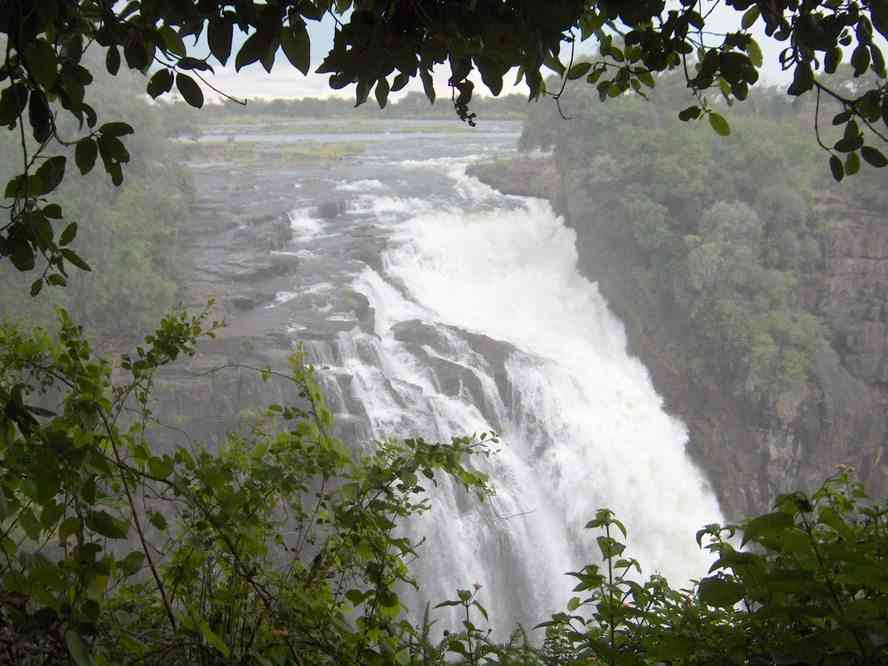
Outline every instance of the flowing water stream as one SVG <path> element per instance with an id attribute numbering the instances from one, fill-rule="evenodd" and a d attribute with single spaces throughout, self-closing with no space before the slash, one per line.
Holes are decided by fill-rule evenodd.
<path id="1" fill-rule="evenodd" d="M 578 273 L 574 234 L 544 201 L 500 194 L 465 174 L 470 162 L 512 154 L 517 138 L 516 125 L 494 123 L 469 135 L 425 133 L 368 137 L 368 151 L 332 169 L 295 173 L 290 218 L 295 237 L 286 251 L 299 257 L 299 270 L 290 290 L 279 292 L 268 308 L 288 308 L 292 339 L 304 340 L 321 373 L 331 406 L 357 439 L 418 436 L 439 442 L 463 434 L 497 431 L 502 450 L 483 464 L 497 491 L 486 507 L 445 483 L 435 492 L 432 513 L 411 526 L 414 535 L 425 539 L 417 569 L 425 596 L 412 604 L 453 598 L 455 589 L 481 585 L 480 597 L 496 626 L 538 622 L 565 606 L 574 580 L 563 575 L 596 558 L 595 533 L 582 528 L 600 506 L 612 507 L 631 532 L 629 554 L 640 559 L 646 574 L 661 572 L 676 586 L 705 573 L 707 560 L 694 543 L 694 531 L 721 516 L 705 478 L 686 456 L 684 424 L 667 415 L 644 367 L 627 353 L 624 330 L 593 283 Z M 338 201 L 340 215 L 324 220 L 315 213 L 323 201 Z"/>

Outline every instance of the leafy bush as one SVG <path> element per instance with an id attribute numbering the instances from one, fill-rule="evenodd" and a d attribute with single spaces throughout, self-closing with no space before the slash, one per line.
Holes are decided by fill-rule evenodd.
<path id="1" fill-rule="evenodd" d="M 417 439 L 380 442 L 368 454 L 356 455 L 330 434 L 332 420 L 311 370 L 298 353 L 291 360 L 292 380 L 300 398 L 296 406 L 271 406 L 268 413 L 280 423 L 273 432 L 256 431 L 248 440 L 234 435 L 217 451 L 153 445 L 148 435 L 149 401 L 155 371 L 193 350 L 198 337 L 205 332 L 205 316 L 170 315 L 122 365 L 130 379 L 112 387 L 110 363 L 94 357 L 80 330 L 62 310 L 59 340 L 39 330 L 27 335 L 9 327 L 0 328 L 0 401 L 5 407 L 0 419 L 0 573 L 3 583 L 0 618 L 8 652 L 20 663 L 40 663 L 45 655 L 69 655 L 77 664 L 146 663 L 386 663 L 411 633 L 398 594 L 399 585 L 414 584 L 406 564 L 416 544 L 396 531 L 406 518 L 424 512 L 429 506 L 424 486 L 442 472 L 482 497 L 489 492 L 485 477 L 466 465 L 469 456 L 486 453 L 489 437 L 456 439 L 446 446 Z M 124 420 L 124 408 L 136 410 L 138 418 Z"/>

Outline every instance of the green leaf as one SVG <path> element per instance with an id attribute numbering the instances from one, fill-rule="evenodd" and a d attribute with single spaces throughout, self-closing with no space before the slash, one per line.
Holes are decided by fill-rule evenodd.
<path id="1" fill-rule="evenodd" d="M 204 96 L 202 91 L 198 84 L 189 76 L 179 71 L 176 77 L 176 85 L 179 92 L 189 105 L 196 108 L 201 108 L 204 103 Z"/>
<path id="2" fill-rule="evenodd" d="M 47 204 L 42 210 L 43 214 L 48 218 L 53 219 L 61 219 L 63 216 L 62 207 L 58 204 Z"/>
<path id="3" fill-rule="evenodd" d="M 85 175 L 93 169 L 98 155 L 98 147 L 95 141 L 91 138 L 87 137 L 77 142 L 75 150 L 75 162 L 82 175 Z"/>
<path id="4" fill-rule="evenodd" d="M 806 62 L 801 62 L 796 65 L 793 81 L 787 91 L 788 95 L 799 96 L 812 89 L 814 84 L 814 75 L 810 63 Z"/>
<path id="5" fill-rule="evenodd" d="M 431 74 L 427 69 L 420 69 L 420 76 L 426 96 L 432 104 L 435 102 L 436 95 Z"/>
<path id="6" fill-rule="evenodd" d="M 98 140 L 99 151 L 107 167 L 109 163 L 127 163 L 130 159 L 130 155 L 123 143 L 115 136 L 102 134 Z"/>
<path id="7" fill-rule="evenodd" d="M 51 192 L 56 189 L 63 180 L 67 161 L 65 156 L 54 156 L 41 164 L 35 175 L 41 180 L 42 186 L 40 194 L 46 194 Z"/>
<path id="8" fill-rule="evenodd" d="M 68 245 L 76 237 L 78 226 L 76 222 L 72 222 L 63 230 L 59 238 L 59 245 L 62 246 Z"/>
<path id="9" fill-rule="evenodd" d="M 47 141 L 52 135 L 53 128 L 51 123 L 52 115 L 45 95 L 38 91 L 34 91 L 30 97 L 28 112 L 29 121 L 31 125 L 34 138 L 40 143 Z"/>
<path id="10" fill-rule="evenodd" d="M 118 564 L 124 576 L 128 577 L 136 574 L 143 566 L 145 559 L 145 554 L 141 551 L 133 551 L 127 555 L 124 559 L 119 561 Z"/>
<path id="11" fill-rule="evenodd" d="M 185 57 L 187 53 L 185 44 L 180 35 L 171 26 L 165 25 L 160 27 L 158 31 L 164 46 L 165 50 L 179 57 Z"/>
<path id="12" fill-rule="evenodd" d="M 837 46 L 827 50 L 824 59 L 824 69 L 827 74 L 834 74 L 842 60 L 842 50 Z"/>
<path id="13" fill-rule="evenodd" d="M 91 511 L 86 518 L 86 525 L 93 531 L 102 536 L 112 539 L 125 539 L 128 534 L 128 524 L 116 519 L 104 511 Z"/>
<path id="14" fill-rule="evenodd" d="M 172 88 L 174 81 L 173 71 L 169 69 L 161 69 L 154 74 L 149 81 L 146 89 L 148 94 L 154 99 L 164 94 L 169 92 Z"/>
<path id="15" fill-rule="evenodd" d="M 30 297 L 36 297 L 41 291 L 44 283 L 42 278 L 39 278 L 33 282 L 30 288 Z"/>
<path id="16" fill-rule="evenodd" d="M 52 45 L 43 39 L 37 39 L 25 48 L 25 60 L 32 77 L 47 91 L 51 89 L 56 81 L 58 74 L 58 63 L 55 50 Z"/>
<path id="17" fill-rule="evenodd" d="M 709 124 L 716 133 L 721 136 L 729 136 L 731 131 L 729 125 L 725 118 L 716 112 L 709 112 Z"/>
<path id="18" fill-rule="evenodd" d="M 94 666 L 94 662 L 91 657 L 79 634 L 71 629 L 67 629 L 64 635 L 66 647 L 71 658 L 77 666 Z"/>
<path id="19" fill-rule="evenodd" d="M 855 175 L 860 170 L 860 158 L 858 152 L 850 152 L 847 156 L 844 167 L 845 169 L 845 173 L 850 176 Z"/>
<path id="20" fill-rule="evenodd" d="M 861 155 L 865 161 L 875 168 L 882 168 L 888 165 L 888 158 L 885 157 L 882 152 L 877 149 L 870 146 L 863 146 L 861 149 Z"/>
<path id="21" fill-rule="evenodd" d="M 239 72 L 242 68 L 260 60 L 265 53 L 268 47 L 269 41 L 266 35 L 260 32 L 255 32 L 244 42 L 237 55 L 235 61 L 235 70 Z"/>
<path id="22" fill-rule="evenodd" d="M 370 91 L 371 81 L 367 79 L 359 79 L 356 86 L 356 102 L 355 107 L 362 105 L 367 100 Z"/>
<path id="23" fill-rule="evenodd" d="M 32 238 L 35 246 L 42 250 L 49 250 L 53 239 L 53 231 L 49 220 L 38 210 L 24 214 L 27 223 L 31 229 Z"/>
<path id="24" fill-rule="evenodd" d="M 787 513 L 781 511 L 778 511 L 753 518 L 742 525 L 744 536 L 741 543 L 741 547 L 750 541 L 758 541 L 764 538 L 771 538 L 779 536 L 784 531 L 793 528 L 795 524 L 793 517 Z"/>
<path id="25" fill-rule="evenodd" d="M 154 476 L 161 479 L 167 478 L 174 471 L 174 464 L 171 458 L 164 456 L 163 458 L 156 456 L 152 456 L 148 462 L 149 471 Z"/>
<path id="26" fill-rule="evenodd" d="M 567 74 L 567 78 L 570 80 L 576 80 L 583 77 L 588 73 L 592 66 L 591 62 L 581 62 L 571 67 Z"/>
<path id="27" fill-rule="evenodd" d="M 0 95 L 0 125 L 12 125 L 16 120 L 27 107 L 28 103 L 29 93 L 28 87 L 23 83 L 17 83 L 4 89 Z"/>
<path id="28" fill-rule="evenodd" d="M 750 38 L 747 44 L 747 53 L 752 64 L 756 67 L 762 67 L 763 63 L 763 54 L 759 45 L 754 39 Z"/>
<path id="29" fill-rule="evenodd" d="M 379 108 L 385 108 L 386 104 L 387 104 L 390 87 L 386 79 L 384 78 L 380 78 L 375 89 L 375 94 Z"/>
<path id="30" fill-rule="evenodd" d="M 22 239 L 16 238 L 9 241 L 12 246 L 9 256 L 15 268 L 20 271 L 25 272 L 33 269 L 35 265 L 35 256 L 33 248 L 29 243 Z"/>
<path id="31" fill-rule="evenodd" d="M 871 57 L 869 49 L 864 44 L 859 44 L 852 53 L 851 59 L 851 63 L 854 69 L 854 76 L 857 77 L 861 76 L 866 71 L 869 66 L 871 61 Z"/>
<path id="32" fill-rule="evenodd" d="M 117 137 L 133 134 L 134 130 L 132 126 L 124 122 L 111 122 L 102 125 L 99 130 L 103 135 Z"/>
<path id="33" fill-rule="evenodd" d="M 291 64 L 304 75 L 309 74 L 310 64 L 310 38 L 307 30 L 304 24 L 294 28 L 282 28 L 280 35 L 280 41 L 283 52 Z"/>
<path id="34" fill-rule="evenodd" d="M 158 512 L 154 511 L 149 511 L 148 516 L 149 522 L 157 529 L 162 531 L 167 529 L 168 525 L 167 521 L 163 515 Z"/>
<path id="35" fill-rule="evenodd" d="M 438 603 L 434 608 L 438 608 L 458 606 L 462 605 L 462 602 L 458 600 L 449 600 L 442 602 Z"/>
<path id="36" fill-rule="evenodd" d="M 635 74 L 639 81 L 644 85 L 649 88 L 654 88 L 656 84 L 655 85 L 655 80 L 651 72 L 647 71 L 640 71 Z"/>
<path id="37" fill-rule="evenodd" d="M 841 182 L 844 177 L 844 168 L 841 159 L 835 155 L 831 155 L 829 162 L 830 167 L 833 177 L 837 182 Z M 865 153 L 863 158 L 866 158 Z"/>
<path id="38" fill-rule="evenodd" d="M 73 251 L 68 248 L 61 248 L 60 251 L 65 260 L 80 269 L 86 271 L 91 271 L 91 267 Z"/>
<path id="39" fill-rule="evenodd" d="M 232 41 L 234 25 L 229 21 L 223 18 L 217 17 L 213 17 L 209 23 L 207 37 L 211 53 L 222 65 L 226 64 L 230 56 L 232 48 Z"/>
<path id="40" fill-rule="evenodd" d="M 59 527 L 58 532 L 60 542 L 64 543 L 69 537 L 78 533 L 81 528 L 81 523 L 80 519 L 72 515 L 64 520 Z"/>
<path id="41" fill-rule="evenodd" d="M 116 76 L 119 70 L 121 62 L 120 52 L 116 46 L 113 45 L 108 48 L 106 55 L 106 69 L 112 76 Z"/>
<path id="42" fill-rule="evenodd" d="M 701 115 L 702 111 L 699 106 L 690 106 L 679 112 L 678 116 L 680 120 L 687 122 L 693 119 L 697 119 Z"/>
<path id="43" fill-rule="evenodd" d="M 280 43 L 279 39 L 276 35 L 266 43 L 266 47 L 260 58 L 260 62 L 267 73 L 271 73 L 274 65 L 275 59 Z"/>
<path id="44" fill-rule="evenodd" d="M 743 585 L 736 581 L 715 577 L 701 579 L 699 586 L 699 597 L 701 602 L 713 607 L 727 608 L 732 607 L 744 597 L 745 589 Z"/>
<path id="45" fill-rule="evenodd" d="M 741 21 L 742 30 L 748 30 L 757 21 L 760 16 L 760 9 L 758 5 L 754 4 L 743 14 Z"/>
<path id="46" fill-rule="evenodd" d="M 407 74 L 401 73 L 396 75 L 391 86 L 391 91 L 396 92 L 404 88 L 409 82 L 410 78 Z"/>
<path id="47" fill-rule="evenodd" d="M 199 625 L 200 632 L 207 644 L 214 648 L 223 655 L 226 659 L 230 657 L 230 649 L 221 638 L 214 632 L 212 630 L 206 620 L 200 620 Z"/>

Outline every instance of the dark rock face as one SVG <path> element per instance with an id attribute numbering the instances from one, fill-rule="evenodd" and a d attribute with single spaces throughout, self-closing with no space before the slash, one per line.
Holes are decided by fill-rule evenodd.
<path id="1" fill-rule="evenodd" d="M 396 324 L 393 330 L 395 338 L 404 344 L 432 370 L 441 393 L 452 396 L 465 396 L 467 400 L 478 407 L 488 423 L 498 430 L 502 430 L 503 426 L 495 405 L 491 403 L 478 375 L 470 366 L 452 359 L 469 355 L 473 366 L 485 368 L 488 373 L 494 377 L 501 402 L 508 409 L 511 405 L 512 388 L 505 365 L 510 355 L 516 351 L 512 345 L 492 339 L 487 336 L 439 324 L 435 326 L 416 320 Z M 454 340 L 467 344 L 467 349 L 457 349 L 454 345 Z"/>
<path id="2" fill-rule="evenodd" d="M 841 209 L 820 212 L 842 221 L 825 230 L 826 266 L 813 283 L 802 288 L 807 307 L 821 315 L 832 332 L 832 344 L 817 355 L 811 380 L 799 390 L 782 394 L 774 404 L 754 404 L 693 369 L 693 324 L 655 290 L 638 282 L 632 269 L 645 263 L 644 254 L 625 230 L 613 228 L 606 215 L 596 215 L 596 202 L 591 193 L 561 180 L 552 161 L 518 160 L 512 165 L 475 168 L 474 175 L 508 193 L 548 198 L 576 231 L 580 270 L 597 284 L 613 311 L 625 323 L 631 352 L 644 362 L 669 411 L 682 419 L 690 429 L 689 452 L 707 472 L 729 520 L 769 509 L 777 495 L 795 488 L 814 488 L 841 465 L 853 466 L 872 494 L 888 494 L 888 459 L 882 460 L 888 432 L 888 224 L 870 212 Z"/>

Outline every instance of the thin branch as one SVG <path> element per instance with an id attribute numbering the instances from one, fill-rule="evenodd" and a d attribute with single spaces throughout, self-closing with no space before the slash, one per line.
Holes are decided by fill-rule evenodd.
<path id="1" fill-rule="evenodd" d="M 144 553 L 159 593 L 172 629 L 175 633 L 177 628 L 176 621 L 163 584 L 153 560 L 141 524 L 126 474 L 121 471 L 120 478 L 122 482 L 139 539 Z M 98 411 L 106 429 L 115 459 L 119 465 L 123 464 L 113 433 L 113 429 L 103 411 Z"/>
<path id="2" fill-rule="evenodd" d="M 202 82 L 213 91 L 227 99 L 242 106 L 247 106 L 248 102 L 247 99 L 239 99 L 232 96 L 217 88 L 210 83 L 196 70 L 192 70 L 192 73 Z"/>

